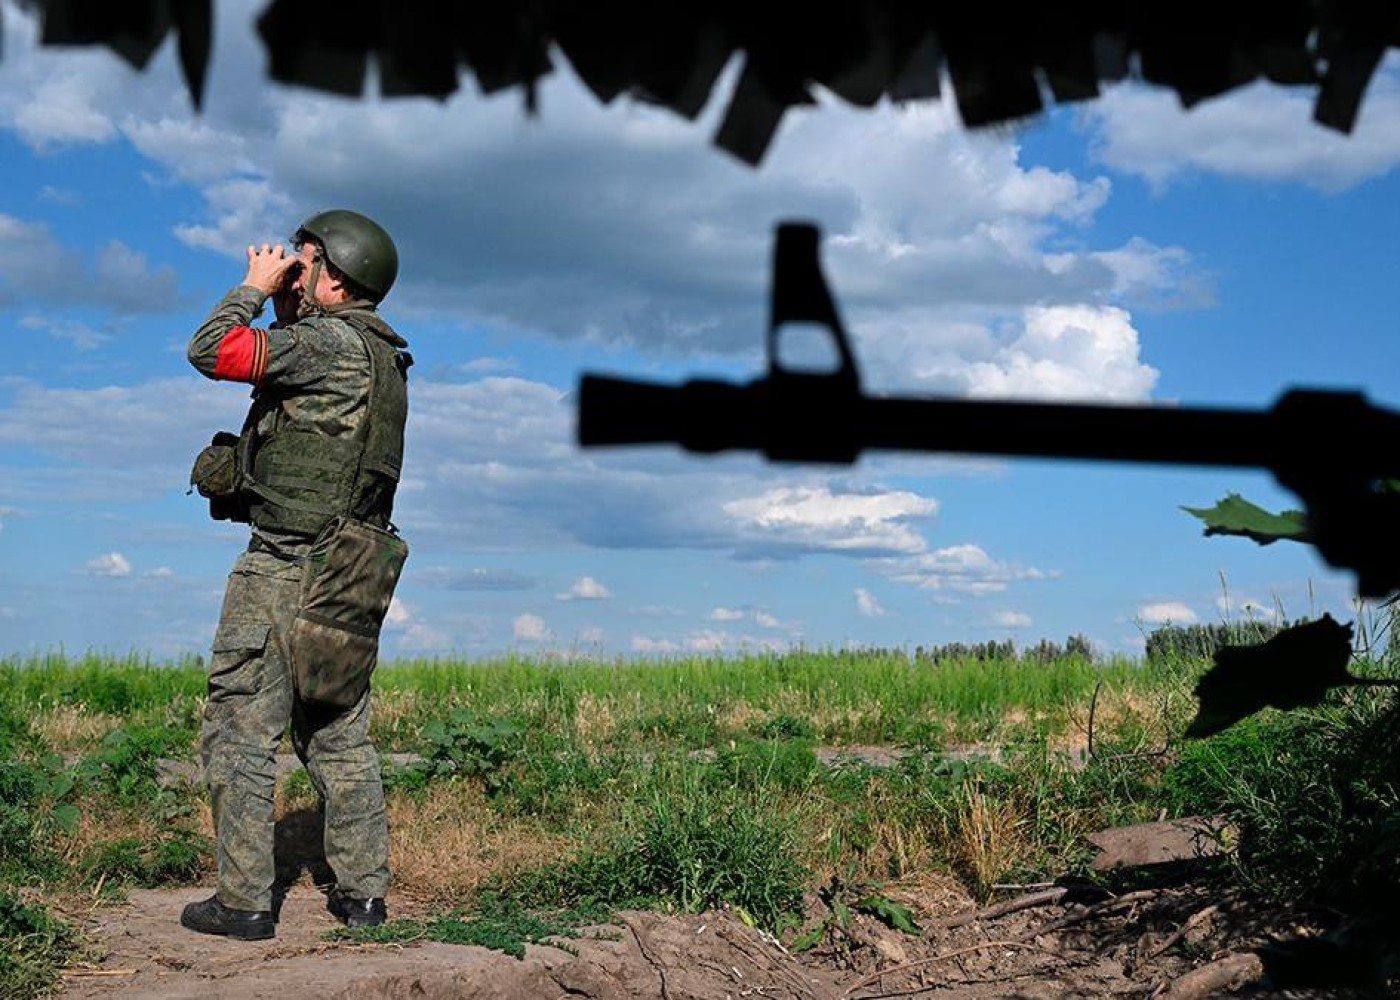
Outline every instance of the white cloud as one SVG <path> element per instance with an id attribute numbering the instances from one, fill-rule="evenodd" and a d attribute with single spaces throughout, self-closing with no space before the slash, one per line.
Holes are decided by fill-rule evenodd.
<path id="1" fill-rule="evenodd" d="M 1389 71 L 1379 73 L 1372 79 L 1356 126 L 1349 136 L 1312 122 L 1314 89 L 1287 89 L 1262 82 L 1185 110 L 1168 90 L 1128 85 L 1111 88 L 1080 112 L 1081 122 L 1089 129 L 1096 155 L 1112 168 L 1141 176 L 1160 187 L 1185 174 L 1210 173 L 1253 180 L 1302 183 L 1327 192 L 1343 191 L 1400 165 L 1400 94 L 1392 58 Z"/>
<path id="2" fill-rule="evenodd" d="M 857 609 L 861 615 L 867 617 L 880 617 L 885 616 L 887 612 L 871 592 L 863 588 L 857 588 L 853 591 Z"/>
<path id="3" fill-rule="evenodd" d="M 1008 610 L 1004 610 L 996 613 L 993 617 L 994 624 L 1009 629 L 1016 629 L 1028 627 L 1033 623 L 1032 617 L 1024 613 Z"/>
<path id="4" fill-rule="evenodd" d="M 775 616 L 767 612 L 757 610 L 754 614 L 754 620 L 757 625 L 764 628 L 775 629 L 783 627 L 779 619 Z"/>
<path id="5" fill-rule="evenodd" d="M 551 638 L 551 634 L 542 618 L 532 614 L 523 614 L 516 617 L 512 622 L 513 634 L 516 640 L 528 642 L 545 642 Z"/>
<path id="6" fill-rule="evenodd" d="M 644 654 L 669 654 L 679 652 L 681 647 L 673 641 L 665 639 L 654 639 L 644 636 L 637 635 L 632 637 L 629 644 L 633 652 Z"/>
<path id="7" fill-rule="evenodd" d="M 413 614 L 408 605 L 397 596 L 393 596 L 385 617 L 384 624 L 386 628 L 407 628 L 413 620 Z"/>
<path id="8" fill-rule="evenodd" d="M 167 566 L 160 566 L 145 573 L 144 576 L 154 579 L 172 579 L 175 575 L 173 569 Z"/>
<path id="9" fill-rule="evenodd" d="M 926 548 L 926 540 L 905 522 L 934 515 L 937 502 L 906 491 L 875 493 L 836 493 L 826 487 L 777 487 L 757 496 L 724 502 L 723 509 L 741 531 L 753 537 L 756 543 L 811 551 L 822 550 L 878 554 L 919 552 Z"/>
<path id="10" fill-rule="evenodd" d="M 31 314 L 20 319 L 20 326 L 28 330 L 37 330 L 56 340 L 68 342 L 79 351 L 91 351 L 97 349 L 111 340 L 110 336 L 95 330 L 85 323 L 71 320 L 58 320 Z"/>
<path id="11" fill-rule="evenodd" d="M 973 396 L 1132 401 L 1147 399 L 1160 373 L 1140 361 L 1140 343 L 1127 311 L 1114 307 L 1078 306 L 1053 306 L 1026 310 L 1023 333 L 988 360 L 969 365 L 966 375 L 967 391 Z"/>
<path id="12" fill-rule="evenodd" d="M 1188 625 L 1198 621 L 1196 613 L 1184 603 L 1176 601 L 1165 601 L 1145 604 L 1137 609 L 1136 618 L 1148 624 L 1159 625 L 1163 624 Z"/>
<path id="13" fill-rule="evenodd" d="M 118 240 L 108 240 L 90 263 L 83 254 L 59 242 L 46 223 L 28 221 L 0 213 L 0 304 L 13 301 L 30 308 L 63 309 L 90 306 L 105 307 L 121 315 L 168 311 L 177 300 L 178 276 L 170 265 L 152 268 L 144 255 Z"/>
<path id="14" fill-rule="evenodd" d="M 89 575 L 108 578 L 125 578 L 131 575 L 132 567 L 129 561 L 122 555 L 116 552 L 112 552 L 95 557 L 87 562 L 86 569 Z"/>
<path id="15" fill-rule="evenodd" d="M 600 645 L 604 643 L 606 638 L 606 633 L 601 627 L 593 626 L 582 629 L 579 633 L 579 641 L 584 643 Z"/>
<path id="16" fill-rule="evenodd" d="M 590 576 L 584 576 L 575 581 L 568 591 L 557 595 L 557 599 L 564 601 L 586 600 L 591 601 L 603 600 L 611 597 L 611 592 L 603 585 Z"/>
<path id="17" fill-rule="evenodd" d="M 727 622 L 742 620 L 745 614 L 744 610 L 720 607 L 716 607 L 710 613 L 709 618 L 714 621 Z"/>
<path id="18" fill-rule="evenodd" d="M 243 387 L 217 386 L 192 375 L 186 378 L 158 380 L 135 386 L 108 385 L 93 389 L 51 388 L 18 379 L 0 385 L 0 446 L 25 448 L 58 461 L 49 486 L 39 475 L 28 476 L 26 489 L 38 499 L 73 500 L 105 494 L 109 499 L 156 496 L 185 491 L 193 458 L 217 429 L 238 429 L 248 402 Z M 112 447 L 115 440 L 123 443 L 120 449 Z"/>
<path id="19" fill-rule="evenodd" d="M 726 632 L 706 631 L 700 631 L 688 635 L 685 640 L 685 646 L 688 650 L 701 653 L 717 653 L 723 650 L 729 642 L 729 636 Z"/>
<path id="20" fill-rule="evenodd" d="M 976 596 L 1004 592 L 1013 583 L 1042 580 L 1055 575 L 1039 569 L 995 560 L 978 544 L 964 543 L 905 558 L 875 560 L 872 564 L 896 582 L 908 584 L 924 589 Z"/>
<path id="21" fill-rule="evenodd" d="M 410 263 L 394 302 L 476 323 L 637 346 L 656 352 L 757 353 L 764 316 L 772 235 L 754 219 L 816 218 L 825 231 L 824 255 L 837 293 L 872 359 L 890 353 L 881 343 L 890 317 L 904 316 L 934 351 L 956 350 L 956 322 L 1014 317 L 1028 306 L 1089 304 L 1133 292 L 1135 268 L 1109 262 L 1136 253 L 1135 247 L 1084 247 L 1083 232 L 1112 194 L 1109 180 L 1024 164 L 1014 138 L 964 130 L 949 100 L 860 110 L 825 96 L 819 112 L 792 112 L 761 171 L 750 170 L 708 148 L 724 102 L 716 98 L 695 124 L 660 109 L 623 100 L 604 107 L 563 68 L 541 82 L 539 119 L 527 121 L 516 94 L 488 100 L 468 86 L 445 102 L 351 101 L 302 89 L 248 84 L 247 67 L 265 61 L 252 4 L 219 4 L 216 48 L 203 113 L 190 110 L 174 61 L 164 49 L 144 74 L 133 74 L 105 52 L 52 54 L 37 47 L 29 18 L 8 35 L 0 121 L 41 142 L 16 116 L 59 94 L 47 141 L 110 141 L 119 132 L 170 176 L 200 188 L 204 207 L 174 230 L 186 244 L 237 257 L 248 242 L 284 236 L 306 206 L 353 201 L 389 224 Z"/>

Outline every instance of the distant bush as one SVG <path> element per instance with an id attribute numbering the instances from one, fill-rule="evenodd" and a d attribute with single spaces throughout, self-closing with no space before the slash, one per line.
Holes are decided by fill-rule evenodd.
<path id="1" fill-rule="evenodd" d="M 1146 638 L 1145 658 L 1150 663 L 1163 663 L 1173 661 L 1209 661 L 1218 649 L 1226 645 L 1254 645 L 1268 640 L 1285 628 L 1304 624 L 1308 619 L 1298 619 L 1288 625 L 1257 620 L 1203 624 L 1199 623 L 1186 626 L 1167 624 L 1152 631 Z"/>
<path id="2" fill-rule="evenodd" d="M 946 662 L 1029 662 L 1049 664 L 1068 658 L 1081 658 L 1087 661 L 1095 659 L 1092 646 L 1088 638 L 1079 633 L 1068 637 L 1063 645 L 1051 640 L 1041 639 L 1035 645 L 1018 652 L 1013 640 L 991 641 L 969 644 L 954 642 L 931 647 L 916 646 L 915 659 L 936 664 Z"/>

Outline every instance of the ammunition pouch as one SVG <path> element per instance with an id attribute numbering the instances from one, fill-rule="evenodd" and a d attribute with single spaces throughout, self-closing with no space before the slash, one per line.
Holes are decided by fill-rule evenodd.
<path id="1" fill-rule="evenodd" d="M 337 516 L 319 533 L 307 555 L 298 608 L 288 639 L 288 652 L 295 688 L 302 701 L 340 709 L 352 708 L 364 695 L 377 662 L 380 631 L 408 553 L 407 543 L 395 533 L 348 517 Z"/>
<path id="2" fill-rule="evenodd" d="M 243 477 L 239 468 L 238 449 L 239 436 L 230 432 L 220 431 L 213 436 L 211 444 L 202 449 L 195 459 L 190 478 L 190 486 L 208 500 L 211 519 L 246 523 L 250 521 L 248 501 L 243 491 Z"/>

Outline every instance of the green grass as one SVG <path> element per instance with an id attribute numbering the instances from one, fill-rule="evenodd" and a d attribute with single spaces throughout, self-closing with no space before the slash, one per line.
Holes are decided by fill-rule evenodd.
<path id="1" fill-rule="evenodd" d="M 933 873 L 957 875 L 980 898 L 995 884 L 1091 875 L 1085 835 L 1106 826 L 1198 812 L 1226 812 L 1246 831 L 1236 874 L 1245 883 L 1339 905 L 1400 890 L 1390 872 L 1400 839 L 1395 747 L 1400 741 L 1390 693 L 1336 696 L 1315 713 L 1261 714 L 1205 742 L 1183 743 L 1179 737 L 1195 707 L 1190 688 L 1207 664 L 1177 651 L 1145 664 L 1125 660 L 911 657 L 898 651 L 802 651 L 729 660 L 697 657 L 647 661 L 414 661 L 386 664 L 377 672 L 374 737 L 381 751 L 413 751 L 418 762 L 386 768 L 386 787 L 400 828 L 423 829 L 420 893 L 442 892 L 443 912 L 422 921 L 396 921 L 381 934 L 481 943 L 516 953 L 531 941 L 556 940 L 618 907 L 645 906 L 684 912 L 725 905 L 779 934 L 794 924 L 805 893 L 827 894 L 833 908 L 882 899 L 881 886 Z M 119 892 L 126 886 L 182 885 L 208 878 L 211 861 L 199 789 L 157 780 L 161 758 L 193 759 L 205 681 L 200 663 L 56 656 L 0 661 L 0 891 Z M 900 750 L 894 765 L 822 764 L 816 748 L 865 744 Z M 510 856 L 494 867 L 488 850 L 471 882 L 443 890 L 473 842 L 453 837 L 474 824 L 481 841 Z M 313 808 L 314 795 L 299 774 L 284 784 L 283 802 Z M 994 748 L 995 757 L 952 759 L 948 748 L 972 742 Z M 1092 702 L 1095 755 L 1083 760 Z"/>

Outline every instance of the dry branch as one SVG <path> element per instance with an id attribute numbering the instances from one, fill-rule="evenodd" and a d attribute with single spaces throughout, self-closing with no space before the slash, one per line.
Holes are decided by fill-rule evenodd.
<path id="1" fill-rule="evenodd" d="M 1069 890 L 1063 886 L 1029 894 L 986 907 L 980 910 L 959 914 L 939 922 L 937 926 L 943 929 L 950 929 L 981 921 L 995 919 L 1018 911 L 1059 902 Z"/>
<path id="2" fill-rule="evenodd" d="M 1218 904 L 1212 904 L 1195 913 L 1190 917 L 1174 932 L 1150 951 L 1139 959 L 1140 962 L 1150 961 L 1160 956 L 1186 936 L 1194 928 L 1203 922 L 1212 918 L 1219 910 Z"/>
<path id="3" fill-rule="evenodd" d="M 1259 956 L 1252 952 L 1229 954 L 1178 978 L 1156 1000 L 1204 1000 L 1222 991 L 1233 991 L 1244 985 L 1260 980 L 1264 973 L 1264 966 Z"/>
<path id="4" fill-rule="evenodd" d="M 1017 940 L 998 940 L 979 943 L 916 961 L 890 967 L 868 974 L 847 987 L 841 997 L 849 997 L 856 991 L 887 976 L 915 970 L 982 950 L 994 948 L 1017 948 L 1043 951 L 1058 958 L 1062 957 L 1058 953 L 1034 944 Z"/>

